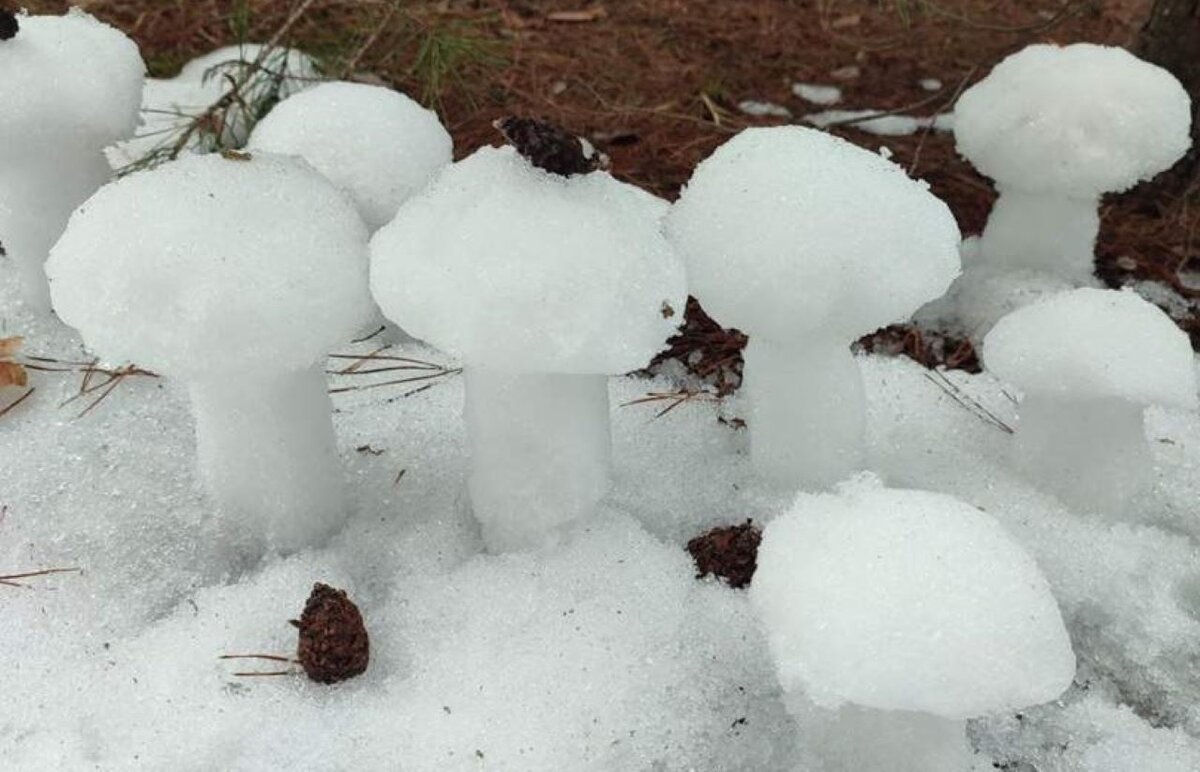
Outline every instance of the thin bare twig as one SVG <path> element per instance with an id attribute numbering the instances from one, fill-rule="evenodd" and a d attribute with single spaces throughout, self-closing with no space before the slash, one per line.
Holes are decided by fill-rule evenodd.
<path id="1" fill-rule="evenodd" d="M 67 573 L 82 573 L 82 568 L 53 568 L 6 575 L 0 575 L 0 585 L 14 587 L 25 588 L 29 586 L 15 580 L 40 577 L 44 576 Z"/>
<path id="2" fill-rule="evenodd" d="M 5 416 L 29 398 L 34 393 L 35 389 L 34 387 L 30 387 L 19 397 L 4 407 L 0 409 L 0 418 Z"/>
<path id="3" fill-rule="evenodd" d="M 1008 434 L 1014 434 L 1013 428 L 980 402 L 967 394 L 956 384 L 949 380 L 941 370 L 926 370 L 923 374 L 929 380 L 937 386 L 961 406 L 984 422 Z"/>

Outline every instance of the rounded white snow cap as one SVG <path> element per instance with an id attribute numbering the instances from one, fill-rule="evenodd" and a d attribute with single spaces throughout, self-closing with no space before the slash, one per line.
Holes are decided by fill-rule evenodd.
<path id="1" fill-rule="evenodd" d="M 301 156 L 354 198 L 364 219 L 373 231 L 390 221 L 404 201 L 425 187 L 438 170 L 452 161 L 452 139 L 435 114 L 403 94 L 383 87 L 343 82 L 329 82 L 288 98 L 273 109 L 254 129 L 249 142 L 249 148 Z"/>
<path id="2" fill-rule="evenodd" d="M 396 217 L 372 238 L 371 290 L 384 313 L 411 334 L 458 355 L 470 363 L 515 371 L 578 374 L 617 374 L 645 366 L 681 322 L 687 288 L 682 263 L 659 231 L 660 205 L 640 191 L 600 171 L 566 178 L 533 167 L 512 148 L 486 147 L 442 171 L 429 188 L 403 205 Z"/>
<path id="3" fill-rule="evenodd" d="M 46 267 L 55 310 L 65 322 L 79 330 L 89 348 L 111 362 L 129 361 L 163 373 L 188 377 L 245 371 L 289 371 L 309 367 L 364 326 L 373 309 L 367 289 L 368 234 L 351 201 L 303 160 L 257 153 L 249 160 L 230 160 L 216 154 L 190 157 L 117 180 L 101 189 L 73 214 L 66 231 L 51 253 Z"/>
<path id="4" fill-rule="evenodd" d="M 686 260 L 692 292 L 721 323 L 782 343 L 823 328 L 851 340 L 909 316 L 925 303 L 942 295 L 960 271 L 958 226 L 946 205 L 889 160 L 821 131 L 792 126 L 745 129 L 699 165 L 666 221 L 667 234 Z"/>
<path id="5" fill-rule="evenodd" d="M 118 30 L 75 8 L 62 16 L 16 16 L 20 27 L 15 37 L 0 43 L 0 161 L 18 162 L 36 147 L 53 154 L 61 143 L 77 148 L 97 150 L 133 134 L 137 126 L 145 68 L 135 43 Z"/>
<path id="6" fill-rule="evenodd" d="M 1141 404 L 1161 404 L 1192 409 L 1197 404 L 1197 385 L 1191 345 L 1187 335 L 1159 308 L 1133 292 L 1084 288 L 1063 292 L 1017 310 L 1000 319 L 984 339 L 982 353 L 986 369 L 1027 393 L 1081 399 L 1117 397 Z"/>
<path id="7" fill-rule="evenodd" d="M 1083 198 L 1126 189 L 1173 165 L 1189 148 L 1190 102 L 1187 92 L 1169 71 L 1141 60 L 1122 48 L 1080 43 L 1063 47 L 1047 44 L 1033 44 L 999 62 L 988 76 L 964 92 L 955 107 L 957 148 L 980 172 L 1008 186 L 1033 192 L 1056 191 Z"/>
<path id="8" fill-rule="evenodd" d="M 185 63 L 175 80 L 197 83 L 222 83 L 221 92 L 228 90 L 229 86 L 225 76 L 239 77 L 247 63 L 254 63 L 262 56 L 261 66 L 266 70 L 267 80 L 274 79 L 279 81 L 281 88 L 279 98 L 283 99 L 320 79 L 320 73 L 314 60 L 302 51 L 283 47 L 273 47 L 264 55 L 266 44 L 246 43 L 219 48 Z"/>
<path id="9" fill-rule="evenodd" d="M 952 719 L 964 719 L 1045 702 L 1059 696 L 1072 682 L 1076 661 L 1058 607 L 1037 565 L 994 518 L 950 496 L 925 491 L 884 489 L 872 478 L 847 482 L 836 494 L 801 494 L 791 510 L 765 527 L 750 595 L 764 623 L 784 691 L 802 691 L 817 704 L 832 709 L 846 702 L 881 710 L 921 711 Z"/>

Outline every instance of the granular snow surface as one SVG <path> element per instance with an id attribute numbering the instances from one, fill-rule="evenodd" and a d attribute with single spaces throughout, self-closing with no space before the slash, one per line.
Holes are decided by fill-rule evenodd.
<path id="1" fill-rule="evenodd" d="M 624 404 L 677 386 L 664 379 L 612 378 L 615 484 L 598 513 L 550 552 L 486 555 L 463 493 L 466 465 L 459 375 L 432 381 L 334 393 L 341 461 L 352 499 L 349 524 L 326 545 L 288 557 L 258 556 L 244 534 L 220 519 L 195 486 L 192 422 L 181 383 L 131 375 L 84 416 L 93 395 L 76 400 L 81 374 L 34 371 L 35 394 L 0 420 L 0 574 L 50 567 L 82 567 L 84 572 L 28 579 L 29 588 L 0 587 L 5 698 L 0 708 L 0 756 L 6 769 L 152 769 L 657 770 L 816 770 L 784 706 L 768 647 L 745 593 L 698 579 L 682 545 L 713 525 L 770 520 L 790 507 L 792 496 L 754 481 L 743 433 L 717 420 L 741 415 L 738 401 L 692 400 L 657 418 L 665 403 Z M 1007 468 L 1008 434 L 963 405 L 978 405 L 1010 424 L 1016 412 L 1002 385 L 988 375 L 931 374 L 905 359 L 861 358 L 868 399 L 868 464 L 890 486 L 946 492 L 987 511 L 1035 558 L 1058 602 L 1080 664 L 1075 683 L 1061 701 L 970 723 L 977 768 L 1081 772 L 1200 769 L 1200 417 L 1191 412 L 1151 407 L 1147 425 L 1157 482 L 1125 525 L 1073 512 L 1025 483 Z M 345 589 L 360 607 L 371 635 L 371 664 L 364 675 L 334 687 L 313 684 L 300 676 L 238 677 L 236 671 L 279 669 L 280 663 L 217 659 L 224 653 L 293 655 L 297 638 L 290 624 L 317 580 Z M 76 335 L 22 310 L 11 274 L 0 274 L 0 336 L 23 335 L 26 354 L 87 362 Z M 436 351 L 411 343 L 388 353 L 455 366 Z M 335 389 L 394 379 L 385 374 L 329 376 Z M 374 351 L 368 342 L 342 347 L 342 353 Z"/>

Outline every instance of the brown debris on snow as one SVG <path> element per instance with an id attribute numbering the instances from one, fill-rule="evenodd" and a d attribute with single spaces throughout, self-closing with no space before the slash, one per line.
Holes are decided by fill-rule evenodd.
<path id="1" fill-rule="evenodd" d="M 515 149 L 533 165 L 551 173 L 566 177 L 584 174 L 594 171 L 600 167 L 599 160 L 596 156 L 588 156 L 580 139 L 567 131 L 548 122 L 513 116 L 509 116 L 495 121 L 494 126 Z"/>
<path id="2" fill-rule="evenodd" d="M 756 569 L 757 552 L 761 539 L 761 530 L 753 524 L 753 520 L 747 520 L 744 524 L 726 527 L 718 527 L 690 540 L 686 546 L 697 566 L 697 578 L 712 575 L 724 580 L 731 588 L 739 589 L 749 585 Z"/>
<path id="3" fill-rule="evenodd" d="M 330 684 L 349 679 L 366 671 L 369 661 L 369 637 L 359 610 L 345 592 L 321 583 L 315 583 L 300 619 L 291 621 L 299 630 L 298 659 L 308 677 L 315 682 Z"/>

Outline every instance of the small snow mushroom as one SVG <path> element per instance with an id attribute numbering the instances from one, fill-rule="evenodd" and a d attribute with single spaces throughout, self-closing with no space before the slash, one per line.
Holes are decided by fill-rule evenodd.
<path id="1" fill-rule="evenodd" d="M 49 313 L 50 303 L 43 266 L 46 256 L 75 208 L 110 178 L 110 170 L 103 153 L 104 147 L 133 134 L 136 128 L 145 68 L 136 45 L 122 33 L 77 9 L 62 16 L 14 16 L 6 13 L 5 35 L 0 39 L 0 238 L 19 275 L 25 300 L 36 312 Z"/>
<path id="2" fill-rule="evenodd" d="M 258 154 L 251 156 L 194 156 L 120 179 L 102 189 L 75 213 L 47 263 L 54 306 L 64 321 L 77 328 L 90 348 L 110 361 L 131 361 L 187 383 L 196 422 L 198 462 L 206 487 L 227 510 L 255 525 L 270 548 L 289 552 L 318 542 L 340 526 L 343 519 L 342 480 L 322 364 L 329 350 L 359 329 L 369 314 L 367 232 L 351 201 L 301 159 Z"/>
<path id="3" fill-rule="evenodd" d="M 791 510 L 765 527 L 750 595 L 764 625 L 788 706 L 828 770 L 850 772 L 962 772 L 971 768 L 971 753 L 964 731 L 967 719 L 1055 700 L 1070 684 L 1075 672 L 1075 657 L 1058 608 L 1036 563 L 992 517 L 950 496 L 925 491 L 884 489 L 875 481 L 854 480 L 835 494 L 801 494 Z"/>
<path id="4" fill-rule="evenodd" d="M 403 202 L 425 187 L 438 170 L 452 162 L 452 140 L 434 113 L 403 94 L 383 87 L 345 82 L 328 82 L 291 97 L 277 105 L 255 128 L 247 149 L 301 156 L 353 198 L 372 232 L 391 220 Z"/>
<path id="5" fill-rule="evenodd" d="M 1111 515 L 1121 515 L 1135 496 L 1151 482 L 1152 461 L 1143 426 L 1144 407 L 1155 404 L 1192 410 L 1197 404 L 1195 368 L 1189 338 L 1158 308 L 1133 292 L 1083 288 L 1062 293 L 1017 310 L 1001 319 L 984 339 L 982 353 L 986 369 L 1024 392 L 1013 450 L 1015 464 L 1025 475 L 1075 508 Z"/>
<path id="6" fill-rule="evenodd" d="M 959 231 L 946 205 L 890 161 L 823 132 L 797 127 L 746 129 L 702 162 L 666 220 L 667 233 L 686 260 L 692 292 L 717 320 L 746 332 L 751 337 L 745 353 L 745 385 L 751 408 L 749 428 L 753 461 L 760 473 L 784 484 L 823 487 L 842 479 L 860 465 L 864 439 L 864 386 L 849 345 L 859 337 L 905 317 L 944 292 L 959 272 Z"/>
<path id="7" fill-rule="evenodd" d="M 1000 194 L 980 241 L 984 261 L 1013 269 L 1032 268 L 1059 276 L 1078 286 L 1092 283 L 1095 240 L 1099 226 L 1098 203 L 1102 193 L 1123 191 L 1173 165 L 1189 148 L 1190 99 L 1180 83 L 1166 70 L 1146 62 L 1120 48 L 1083 43 L 1062 47 L 1046 44 L 1031 45 L 1001 61 L 988 76 L 964 92 L 955 107 L 957 150 L 984 174 L 993 179 Z"/>
<path id="8" fill-rule="evenodd" d="M 612 462 L 607 377 L 644 366 L 677 326 L 681 313 L 666 315 L 664 307 L 682 311 L 686 295 L 683 265 L 659 231 L 663 202 L 600 171 L 567 177 L 534 167 L 512 147 L 486 147 L 444 170 L 426 191 L 410 200 L 372 240 L 371 288 L 384 313 L 410 333 L 465 359 L 465 415 L 471 450 L 470 497 L 489 549 L 503 551 L 538 546 L 551 539 L 557 526 L 589 514 L 607 490 Z"/>

